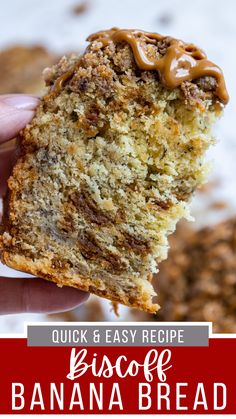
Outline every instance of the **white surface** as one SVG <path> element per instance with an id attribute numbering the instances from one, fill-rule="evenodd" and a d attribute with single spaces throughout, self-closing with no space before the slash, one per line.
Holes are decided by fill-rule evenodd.
<path id="1" fill-rule="evenodd" d="M 216 222 L 217 220 L 236 213 L 236 195 L 235 191 L 236 167 L 236 141 L 235 136 L 236 104 L 236 52 L 235 48 L 236 30 L 235 16 L 236 12 L 236 2 L 232 0 L 225 0 L 221 2 L 213 0 L 152 0 L 89 0 L 90 6 L 87 12 L 79 16 L 73 15 L 72 8 L 74 4 L 79 4 L 81 0 L 7 0 L 1 4 L 0 48 L 15 43 L 41 43 L 58 52 L 63 52 L 69 50 L 80 50 L 86 45 L 84 41 L 87 36 L 94 31 L 115 26 L 145 29 L 171 35 L 200 45 L 207 53 L 210 59 L 222 67 L 224 71 L 231 100 L 225 112 L 224 118 L 219 122 L 216 133 L 220 141 L 209 153 L 209 159 L 213 159 L 214 167 L 211 178 L 219 180 L 219 185 L 206 196 L 199 194 L 193 200 L 193 211 L 198 226 Z M 45 316 L 29 315 L 25 316 L 1 316 L 0 321 L 0 332 L 23 332 L 23 320 L 45 320 Z M 224 211 L 207 212 L 209 201 L 223 200 L 229 203 L 229 208 Z M 14 276 L 15 272 L 0 265 L 0 275 Z M 109 302 L 104 304 L 107 318 L 112 318 Z M 164 24 L 165 16 L 170 16 L 170 21 Z M 127 311 L 123 308 L 122 313 Z"/>

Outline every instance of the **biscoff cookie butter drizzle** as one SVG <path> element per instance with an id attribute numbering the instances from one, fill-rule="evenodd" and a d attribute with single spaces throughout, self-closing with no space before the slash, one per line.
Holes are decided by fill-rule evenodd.
<path id="1" fill-rule="evenodd" d="M 168 88 L 173 89 L 179 86 L 185 81 L 191 81 L 208 76 L 215 78 L 217 82 L 214 94 L 222 103 L 226 104 L 229 99 L 222 70 L 215 64 L 208 60 L 206 54 L 200 49 L 194 45 L 185 43 L 182 41 L 171 37 L 163 36 L 157 33 L 153 33 L 132 29 L 126 29 L 112 28 L 112 29 L 95 33 L 91 35 L 86 39 L 90 42 L 97 41 L 102 43 L 104 47 L 112 43 L 116 43 L 125 42 L 129 44 L 133 52 L 135 61 L 140 70 L 146 71 L 147 70 L 157 71 L 159 75 L 161 83 Z M 146 55 L 144 47 L 146 41 L 150 44 L 155 44 L 159 41 L 165 41 L 168 46 L 164 55 L 158 58 L 151 58 Z M 64 74 L 56 81 L 55 88 L 56 91 L 60 89 L 65 81 L 72 76 L 76 68 Z M 77 67 L 81 64 L 79 63 L 74 67 Z"/>

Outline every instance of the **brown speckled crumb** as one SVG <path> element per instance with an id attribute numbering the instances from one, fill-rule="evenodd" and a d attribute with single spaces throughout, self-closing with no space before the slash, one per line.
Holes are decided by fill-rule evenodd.
<path id="1" fill-rule="evenodd" d="M 189 201 L 195 189 L 204 181 L 206 168 L 204 161 L 205 150 L 214 142 L 211 132 L 211 127 L 219 113 L 216 103 L 216 98 L 211 89 L 211 80 L 187 82 L 171 90 L 163 85 L 154 71 L 142 71 L 138 68 L 129 45 L 123 42 L 111 43 L 106 46 L 95 40 L 89 46 L 83 56 L 64 57 L 57 65 L 44 72 L 48 90 L 32 122 L 22 133 L 22 154 L 9 181 L 10 202 L 7 220 L 2 229 L 1 242 L 1 260 L 9 266 L 31 273 L 62 285 L 73 286 L 126 305 L 156 313 L 159 306 L 152 301 L 155 294 L 151 281 L 152 274 L 156 272 L 158 263 L 167 257 L 168 246 L 167 236 L 175 229 L 177 221 L 182 217 L 187 217 Z M 163 56 L 169 42 L 149 40 L 145 35 L 141 35 L 144 49 L 149 56 Z"/>
<path id="2" fill-rule="evenodd" d="M 117 302 L 113 302 L 111 304 L 111 308 L 110 310 L 112 313 L 113 311 L 116 316 L 117 317 L 119 317 L 119 304 Z"/>

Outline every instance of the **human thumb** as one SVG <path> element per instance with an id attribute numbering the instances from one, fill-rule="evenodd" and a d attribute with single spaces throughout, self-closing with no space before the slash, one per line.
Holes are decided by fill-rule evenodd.
<path id="1" fill-rule="evenodd" d="M 38 105 L 40 101 L 38 97 L 19 94 L 0 95 L 0 144 L 13 138 L 14 138 L 25 125 L 30 122 L 34 115 L 34 110 Z"/>

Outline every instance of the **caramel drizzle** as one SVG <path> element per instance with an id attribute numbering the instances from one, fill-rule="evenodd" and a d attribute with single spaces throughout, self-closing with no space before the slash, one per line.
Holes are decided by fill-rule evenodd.
<path id="1" fill-rule="evenodd" d="M 158 72 L 162 84 L 168 88 L 173 89 L 181 85 L 182 82 L 195 80 L 201 77 L 210 76 L 215 78 L 217 82 L 215 93 L 219 100 L 225 104 L 229 101 L 229 96 L 227 91 L 223 74 L 221 69 L 215 64 L 208 60 L 206 54 L 199 48 L 192 44 L 187 44 L 180 40 L 170 37 L 166 37 L 156 33 L 152 33 L 136 30 L 122 30 L 117 28 L 113 28 L 106 31 L 98 32 L 89 36 L 87 39 L 89 42 L 98 41 L 102 43 L 104 47 L 112 43 L 125 42 L 129 44 L 133 52 L 135 61 L 138 67 L 142 70 L 153 70 Z M 149 58 L 146 54 L 144 48 L 144 43 L 145 39 L 150 44 L 155 44 L 159 41 L 167 41 L 168 46 L 165 54 L 160 58 Z M 71 70 L 65 73 L 56 80 L 53 91 L 57 93 L 62 87 L 65 82 L 72 77 L 77 68 L 81 65 L 80 60 Z"/>
<path id="2" fill-rule="evenodd" d="M 180 40 L 170 37 L 166 37 L 156 33 L 150 33 L 137 30 L 122 30 L 117 28 L 113 28 L 103 32 L 98 32 L 89 36 L 87 40 L 91 42 L 96 40 L 100 42 L 105 46 L 109 45 L 110 43 L 127 42 L 132 49 L 137 66 L 142 70 L 153 70 L 158 71 L 161 82 L 168 88 L 173 89 L 180 85 L 184 81 L 191 81 L 206 76 L 214 77 L 217 81 L 217 86 L 214 94 L 224 103 L 228 102 L 229 98 L 222 71 L 219 67 L 207 59 L 206 54 L 199 48 L 192 44 L 187 44 Z M 150 59 L 146 54 L 144 50 L 144 38 L 147 42 L 155 44 L 158 41 L 167 40 L 169 45 L 165 55 L 160 58 L 156 58 Z"/>

